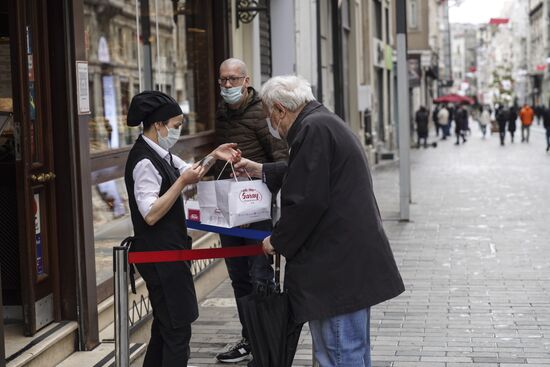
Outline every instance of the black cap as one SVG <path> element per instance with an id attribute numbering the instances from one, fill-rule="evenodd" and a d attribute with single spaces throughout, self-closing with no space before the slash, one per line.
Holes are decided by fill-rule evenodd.
<path id="1" fill-rule="evenodd" d="M 138 126 L 143 122 L 145 126 L 156 122 L 168 120 L 173 117 L 183 114 L 182 110 L 173 97 L 159 91 L 144 91 L 134 96 L 131 101 L 127 117 L 127 126 Z"/>

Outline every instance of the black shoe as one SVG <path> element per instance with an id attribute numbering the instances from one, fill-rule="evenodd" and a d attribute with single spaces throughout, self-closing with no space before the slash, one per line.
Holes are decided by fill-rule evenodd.
<path id="1" fill-rule="evenodd" d="M 547 145 L 546 152 L 550 151 L 550 144 L 548 147 Z"/>
<path id="2" fill-rule="evenodd" d="M 247 340 L 244 337 L 241 341 L 232 347 L 227 351 L 219 354 L 215 357 L 219 362 L 226 363 L 236 363 L 244 360 L 248 358 L 251 353 L 251 348 Z"/>

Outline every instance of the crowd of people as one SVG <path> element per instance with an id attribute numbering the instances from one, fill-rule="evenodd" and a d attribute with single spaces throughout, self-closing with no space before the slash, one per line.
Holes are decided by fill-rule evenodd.
<path id="1" fill-rule="evenodd" d="M 437 138 L 441 135 L 441 139 L 445 140 L 451 136 L 451 127 L 454 122 L 454 131 L 456 139 L 455 146 L 468 142 L 466 138 L 471 132 L 469 124 L 473 121 L 478 123 L 483 139 L 486 139 L 488 128 L 492 131 L 498 131 L 501 145 L 505 145 L 507 132 L 510 136 L 510 142 L 514 143 L 515 134 L 519 124 L 521 128 L 521 143 L 529 143 L 531 126 L 534 124 L 543 125 L 546 131 L 546 151 L 550 152 L 550 107 L 540 106 L 531 106 L 527 103 L 520 107 L 515 104 L 511 106 L 495 104 L 494 109 L 489 105 L 482 106 L 478 105 L 471 106 L 466 103 L 456 104 L 436 104 L 431 114 Z M 415 113 L 415 118 L 417 137 L 417 147 L 428 147 L 428 125 L 430 113 L 426 107 L 422 106 Z"/>

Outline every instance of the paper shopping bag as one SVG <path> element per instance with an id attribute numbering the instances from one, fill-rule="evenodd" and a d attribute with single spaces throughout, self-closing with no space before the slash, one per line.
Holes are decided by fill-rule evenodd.
<path id="1" fill-rule="evenodd" d="M 265 184 L 259 180 L 250 180 L 238 181 L 234 179 L 205 182 L 198 183 L 198 196 L 202 223 L 212 225 L 224 227 L 233 227 L 265 220 L 271 219 L 271 193 Z"/>

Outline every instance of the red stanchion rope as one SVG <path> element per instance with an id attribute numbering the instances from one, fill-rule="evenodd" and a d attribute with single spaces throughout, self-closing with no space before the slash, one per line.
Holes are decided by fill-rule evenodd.
<path id="1" fill-rule="evenodd" d="M 128 262 L 131 264 L 158 263 L 208 259 L 219 258 L 227 258 L 253 256 L 264 254 L 261 245 L 249 245 L 245 246 L 222 248 L 197 249 L 189 250 L 171 250 L 157 251 L 135 252 L 130 252 L 128 255 Z"/>

